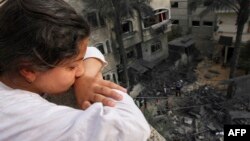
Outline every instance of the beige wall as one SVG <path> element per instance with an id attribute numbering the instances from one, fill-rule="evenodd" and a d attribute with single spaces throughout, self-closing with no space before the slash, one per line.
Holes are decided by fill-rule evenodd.
<path id="1" fill-rule="evenodd" d="M 155 9 L 166 8 L 170 9 L 170 0 L 152 0 L 152 2 L 150 4 L 154 10 Z"/>
<path id="2" fill-rule="evenodd" d="M 82 11 L 84 6 L 84 2 L 83 4 L 82 0 L 63 0 L 65 1 L 71 5 L 73 7 L 74 7 L 75 10 L 82 15 Z"/>
<path id="3" fill-rule="evenodd" d="M 142 44 L 143 55 L 143 59 L 147 61 L 152 62 L 159 60 L 166 59 L 168 56 L 168 42 L 167 35 L 165 34 L 163 34 L 159 36 L 158 37 L 151 40 L 147 41 Z M 154 53 L 151 52 L 151 45 L 156 42 L 158 41 L 161 41 L 162 49 Z"/>
<path id="4" fill-rule="evenodd" d="M 235 25 L 237 16 L 235 13 L 227 13 L 223 14 L 218 14 L 218 20 L 223 22 L 220 24 L 219 25 L 219 31 L 226 32 L 236 32 L 237 30 L 237 26 Z M 248 25 L 245 25 L 243 33 L 247 33 L 248 27 Z"/>
<path id="5" fill-rule="evenodd" d="M 234 42 L 235 41 L 237 29 L 237 26 L 235 25 L 237 16 L 235 13 L 217 13 L 218 19 L 218 24 L 219 28 L 217 32 L 215 34 L 215 40 L 218 40 L 221 35 L 225 36 L 229 36 L 233 37 Z M 250 40 L 250 33 L 248 31 L 249 26 L 248 24 L 250 21 L 250 19 L 245 26 L 243 32 L 242 41 L 245 42 L 249 40 Z M 221 24 L 219 24 L 219 21 L 221 21 Z"/>

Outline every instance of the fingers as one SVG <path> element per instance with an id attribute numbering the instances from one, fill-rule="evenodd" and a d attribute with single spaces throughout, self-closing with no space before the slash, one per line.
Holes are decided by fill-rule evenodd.
<path id="1" fill-rule="evenodd" d="M 102 80 L 101 83 L 105 86 L 110 88 L 111 89 L 116 89 L 124 92 L 127 93 L 127 90 L 124 88 L 112 82 L 104 80 Z"/>
<path id="2" fill-rule="evenodd" d="M 123 96 L 122 98 L 122 95 L 119 94 L 110 88 L 109 87 L 101 86 L 96 86 L 95 91 L 97 93 L 102 95 L 106 97 L 112 98 L 116 100 L 122 100 Z"/>
<path id="3" fill-rule="evenodd" d="M 82 102 L 82 103 L 80 107 L 82 107 L 80 108 L 84 110 L 91 106 L 91 103 L 89 101 L 86 101 Z"/>
<path id="4" fill-rule="evenodd" d="M 103 105 L 113 107 L 115 106 L 115 102 L 108 98 L 102 95 L 97 94 L 96 93 L 93 97 L 92 101 L 99 102 L 103 103 Z"/>
<path id="5" fill-rule="evenodd" d="M 103 103 L 104 106 L 108 106 L 113 107 L 115 106 L 115 102 L 101 95 L 95 94 L 94 98 L 92 99 L 96 102 L 100 102 Z M 91 104 L 89 101 L 84 101 L 83 103 L 82 101 L 81 107 L 80 105 L 81 109 L 85 110 L 92 105 Z"/>
<path id="6" fill-rule="evenodd" d="M 121 91 L 126 92 L 126 89 L 112 82 L 104 80 L 93 78 L 85 77 L 81 77 L 75 85 L 75 94 L 80 108 L 85 109 L 87 109 L 92 103 L 99 102 L 103 103 L 104 106 L 111 106 L 111 107 L 115 106 L 115 102 L 112 100 L 116 100 L 119 101 L 123 99 L 122 95 L 119 94 L 115 91 L 112 89 L 116 89 Z"/>

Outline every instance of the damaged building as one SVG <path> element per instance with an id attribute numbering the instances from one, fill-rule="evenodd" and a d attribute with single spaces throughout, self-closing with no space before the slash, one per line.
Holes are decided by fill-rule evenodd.
<path id="1" fill-rule="evenodd" d="M 168 57 L 168 41 L 167 34 L 171 29 L 170 1 L 160 1 L 154 0 L 149 3 L 153 10 L 153 14 L 149 15 L 142 15 L 142 17 L 138 16 L 138 12 L 134 11 L 134 17 L 129 17 L 123 18 L 121 25 L 123 42 L 126 51 L 129 74 L 130 82 L 132 85 L 136 85 L 140 79 L 140 75 L 146 72 L 154 67 L 155 65 L 164 60 Z M 104 79 L 113 81 L 118 84 L 124 84 L 125 82 L 124 74 L 121 61 L 121 57 L 118 52 L 118 46 L 116 40 L 116 35 L 113 29 L 114 28 L 112 22 L 106 19 L 103 19 L 100 15 L 97 10 L 91 10 L 94 12 L 89 12 L 89 9 L 85 10 L 84 3 L 79 0 L 73 1 L 67 1 L 74 7 L 76 7 L 77 11 L 84 14 L 91 26 L 92 30 L 90 41 L 90 46 L 96 47 L 103 53 L 108 64 L 103 71 L 103 75 Z"/>

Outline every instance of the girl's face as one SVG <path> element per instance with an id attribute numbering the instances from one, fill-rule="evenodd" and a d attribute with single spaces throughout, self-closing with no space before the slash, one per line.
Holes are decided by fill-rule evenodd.
<path id="1" fill-rule="evenodd" d="M 44 72 L 35 72 L 36 79 L 32 82 L 32 83 L 34 87 L 33 87 L 36 93 L 37 93 L 57 94 L 66 91 L 74 84 L 76 78 L 82 75 L 83 75 L 84 71 L 83 64 L 83 56 L 85 55 L 87 46 L 88 44 L 88 39 L 84 39 L 80 44 L 79 46 L 80 48 L 80 52 L 78 56 L 73 59 L 70 59 L 63 61 L 56 67 Z"/>

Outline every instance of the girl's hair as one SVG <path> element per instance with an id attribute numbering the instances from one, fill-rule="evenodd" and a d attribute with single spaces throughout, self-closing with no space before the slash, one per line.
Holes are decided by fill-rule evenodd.
<path id="1" fill-rule="evenodd" d="M 89 26 L 81 16 L 76 13 L 74 9 L 62 0 L 6 0 L 0 8 L 0 75 L 6 72 L 18 71 L 21 67 L 31 67 L 38 70 L 44 71 L 55 66 L 64 59 L 75 57 L 79 52 L 78 44 L 81 40 L 89 36 L 90 32 Z"/>

